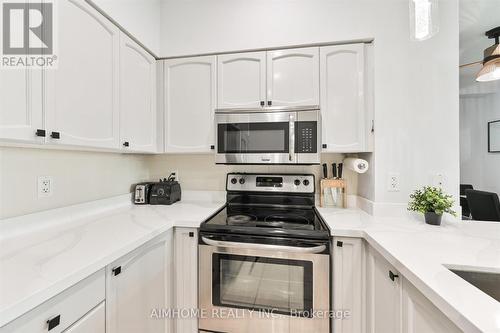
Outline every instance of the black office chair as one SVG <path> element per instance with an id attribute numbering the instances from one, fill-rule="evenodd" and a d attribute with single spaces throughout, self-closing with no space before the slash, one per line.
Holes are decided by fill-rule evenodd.
<path id="1" fill-rule="evenodd" d="M 500 203 L 498 195 L 496 193 L 467 189 L 465 192 L 470 210 L 471 214 L 473 220 L 486 221 L 496 221 L 500 222 Z"/>
<path id="2" fill-rule="evenodd" d="M 469 207 L 465 193 L 465 191 L 469 189 L 473 189 L 473 186 L 470 184 L 460 184 L 460 205 L 462 208 L 462 217 L 466 219 L 470 219 L 471 212 L 470 211 Z"/>

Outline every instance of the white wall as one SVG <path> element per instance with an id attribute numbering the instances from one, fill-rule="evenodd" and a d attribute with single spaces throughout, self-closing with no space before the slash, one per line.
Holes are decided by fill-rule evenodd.
<path id="1" fill-rule="evenodd" d="M 473 185 L 475 189 L 493 192 L 500 194 L 500 153 L 488 153 L 487 142 L 488 144 L 487 122 L 495 120 L 500 120 L 500 81 L 485 83 L 481 83 L 475 82 L 472 76 L 462 75 L 461 80 L 460 107 L 460 177 L 461 183 Z"/>
<path id="2" fill-rule="evenodd" d="M 162 7 L 162 56 L 173 56 L 300 44 L 318 42 L 374 38 L 375 76 L 375 116 L 376 122 L 374 163 L 375 167 L 373 176 L 375 200 L 382 203 L 400 203 L 400 210 L 408 200 L 409 193 L 416 187 L 433 182 L 434 175 L 439 173 L 446 176 L 445 190 L 457 196 L 459 180 L 458 59 L 458 2 L 454 0 L 441 0 L 439 15 L 440 32 L 430 40 L 417 42 L 410 39 L 409 0 L 193 0 L 189 1 L 165 0 Z M 387 192 L 387 178 L 390 173 L 400 173 L 400 192 Z"/>
<path id="3" fill-rule="evenodd" d="M 0 219 L 21 215 L 114 196 L 129 193 L 133 183 L 148 180 L 149 172 L 145 156 L 108 153 L 84 152 L 76 152 L 57 150 L 14 148 L 0 148 Z M 51 176 L 53 180 L 53 196 L 45 198 L 37 198 L 37 176 Z"/>
<path id="4" fill-rule="evenodd" d="M 159 55 L 161 51 L 160 45 L 161 41 L 160 35 L 161 29 L 161 23 L 160 25 L 161 15 L 160 11 L 161 5 L 161 0 L 89 0 L 93 3 L 124 28 L 144 45 L 152 51 L 155 55 Z"/>
<path id="5" fill-rule="evenodd" d="M 318 165 L 310 166 L 286 166 L 278 165 L 274 166 L 256 165 L 250 166 L 244 165 L 240 166 L 236 165 L 216 165 L 214 155 L 174 154 L 166 155 L 154 155 L 149 157 L 150 174 L 152 179 L 157 179 L 167 177 L 171 171 L 177 171 L 179 175 L 181 184 L 183 190 L 200 190 L 225 191 L 226 187 L 226 174 L 230 172 L 269 173 L 311 173 L 315 174 L 317 183 L 315 188 L 319 189 L 319 181 L 322 177 L 322 167 Z M 345 170 L 343 174 L 347 184 L 347 194 L 357 194 L 358 175 L 350 170 Z M 331 163 L 341 163 L 343 158 L 341 154 L 322 154 L 322 163 L 327 163 L 329 176 L 331 176 Z"/>

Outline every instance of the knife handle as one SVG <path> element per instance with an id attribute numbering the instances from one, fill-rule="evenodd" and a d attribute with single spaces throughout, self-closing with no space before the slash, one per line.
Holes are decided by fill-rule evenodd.
<path id="1" fill-rule="evenodd" d="M 339 163 L 338 168 L 338 175 L 339 179 L 342 179 L 343 169 L 343 163 Z"/>
<path id="2" fill-rule="evenodd" d="M 338 164 L 334 163 L 332 165 L 332 174 L 334 179 L 337 178 L 337 165 Z"/>
<path id="3" fill-rule="evenodd" d="M 324 179 L 328 178 L 327 165 L 325 162 L 322 166 L 323 168 L 323 173 Z"/>

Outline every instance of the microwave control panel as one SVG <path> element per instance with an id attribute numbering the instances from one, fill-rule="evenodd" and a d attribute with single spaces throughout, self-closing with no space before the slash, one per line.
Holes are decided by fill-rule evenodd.
<path id="1" fill-rule="evenodd" d="M 317 153 L 317 121 L 300 121 L 295 123 L 296 127 L 296 131 L 295 136 L 296 140 L 295 151 L 297 153 Z"/>

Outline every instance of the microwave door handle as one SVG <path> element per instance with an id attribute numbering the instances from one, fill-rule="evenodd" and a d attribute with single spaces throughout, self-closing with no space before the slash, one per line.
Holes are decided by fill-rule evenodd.
<path id="1" fill-rule="evenodd" d="M 326 250 L 326 245 L 322 245 L 311 247 L 299 247 L 285 246 L 265 244 L 247 243 L 233 242 L 212 240 L 202 236 L 202 240 L 207 244 L 213 246 L 225 248 L 251 249 L 258 250 L 265 250 L 283 252 L 290 252 L 306 254 L 313 254 L 320 253 Z"/>
<path id="2" fill-rule="evenodd" d="M 289 115 L 289 160 L 290 162 L 294 161 L 295 143 L 295 114 L 293 113 Z"/>

